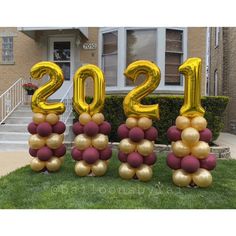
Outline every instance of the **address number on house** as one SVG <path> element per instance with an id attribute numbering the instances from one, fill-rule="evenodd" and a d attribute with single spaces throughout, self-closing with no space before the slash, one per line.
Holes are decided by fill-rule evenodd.
<path id="1" fill-rule="evenodd" d="M 97 44 L 95 43 L 84 43 L 83 45 L 83 49 L 88 50 L 95 50 L 97 48 Z"/>

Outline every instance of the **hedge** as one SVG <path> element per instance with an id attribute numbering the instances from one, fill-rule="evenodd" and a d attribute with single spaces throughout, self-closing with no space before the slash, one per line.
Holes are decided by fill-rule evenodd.
<path id="1" fill-rule="evenodd" d="M 169 144 L 166 135 L 166 133 L 169 127 L 173 125 L 177 116 L 179 115 L 179 111 L 183 103 L 183 95 L 154 95 L 152 96 L 147 96 L 144 100 L 143 98 L 142 104 L 159 104 L 160 110 L 160 120 L 154 121 L 153 124 L 158 130 L 158 138 L 155 143 Z M 206 111 L 205 116 L 208 122 L 208 128 L 212 130 L 213 136 L 213 141 L 217 139 L 221 130 L 223 129 L 224 123 L 223 125 L 224 111 L 228 103 L 229 98 L 224 96 L 205 96 L 207 97 L 202 97 L 201 102 L 202 105 Z M 112 130 L 110 135 L 109 140 L 113 142 L 118 142 L 117 129 L 119 125 L 125 122 L 126 118 L 123 111 L 123 102 L 124 96 L 107 95 L 106 97 L 103 112 L 107 121 L 109 121 L 112 125 Z M 86 102 L 91 103 L 92 99 L 91 97 L 88 97 Z M 79 116 L 74 112 L 76 120 Z"/>

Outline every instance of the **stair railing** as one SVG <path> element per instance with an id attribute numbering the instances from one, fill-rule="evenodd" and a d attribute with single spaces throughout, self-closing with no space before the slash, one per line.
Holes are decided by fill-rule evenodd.
<path id="1" fill-rule="evenodd" d="M 24 90 L 22 86 L 24 84 L 24 80 L 21 78 L 20 78 L 9 88 L 1 95 L 0 96 L 0 124 L 3 124 L 7 117 L 24 101 Z"/>

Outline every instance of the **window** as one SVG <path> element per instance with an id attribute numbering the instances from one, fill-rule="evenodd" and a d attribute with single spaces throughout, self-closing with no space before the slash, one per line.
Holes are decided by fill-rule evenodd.
<path id="1" fill-rule="evenodd" d="M 126 66 L 127 66 L 134 61 L 139 60 L 148 60 L 152 61 L 156 64 L 156 37 L 157 39 L 156 29 L 146 29 L 144 30 L 127 30 L 126 52 Z M 126 80 L 126 85 L 130 86 L 134 86 L 141 83 L 145 78 L 142 74 L 136 79 L 135 83 L 129 80 Z"/>
<path id="2" fill-rule="evenodd" d="M 182 85 L 181 76 L 178 70 L 179 66 L 182 64 L 183 50 L 183 31 L 181 30 L 166 29 L 166 34 L 165 63 L 165 85 Z"/>
<path id="3" fill-rule="evenodd" d="M 218 94 L 218 72 L 219 71 L 215 70 L 214 75 L 214 96 L 217 96 Z"/>
<path id="4" fill-rule="evenodd" d="M 117 86 L 117 65 L 118 59 L 117 61 L 118 41 L 118 35 L 117 31 L 113 31 L 113 32 L 104 33 L 102 36 L 102 43 L 103 41 L 102 50 L 102 66 L 105 76 L 106 82 L 106 86 Z"/>
<path id="5" fill-rule="evenodd" d="M 220 27 L 216 27 L 215 30 L 215 47 L 218 47 L 219 45 L 219 39 Z"/>
<path id="6" fill-rule="evenodd" d="M 3 37 L 2 40 L 2 62 L 8 63 L 12 63 L 13 61 L 13 37 Z"/>

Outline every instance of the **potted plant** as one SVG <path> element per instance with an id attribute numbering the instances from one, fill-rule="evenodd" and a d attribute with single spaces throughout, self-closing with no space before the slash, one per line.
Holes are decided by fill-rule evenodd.
<path id="1" fill-rule="evenodd" d="M 28 83 L 26 83 L 21 86 L 26 90 L 28 95 L 33 95 L 36 89 L 37 91 L 38 87 L 38 86 L 30 82 Z"/>

